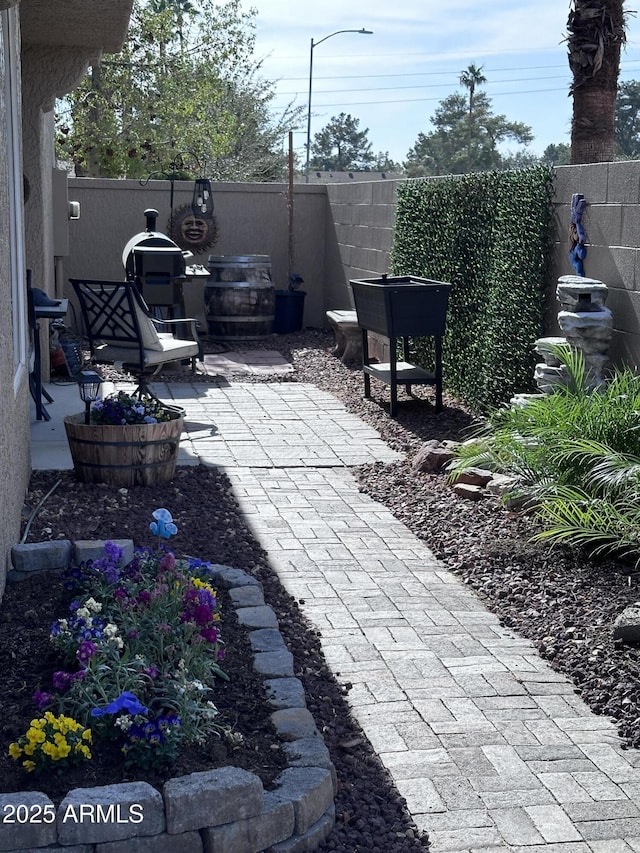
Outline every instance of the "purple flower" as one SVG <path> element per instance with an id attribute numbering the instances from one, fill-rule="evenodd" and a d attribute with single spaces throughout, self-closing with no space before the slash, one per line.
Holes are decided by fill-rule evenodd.
<path id="1" fill-rule="evenodd" d="M 80 644 L 76 652 L 76 656 L 79 661 L 85 663 L 97 652 L 97 646 L 89 640 L 83 640 Z"/>
<path id="2" fill-rule="evenodd" d="M 203 639 L 210 643 L 214 643 L 218 640 L 219 634 L 218 630 L 212 626 L 208 628 L 204 628 L 199 632 Z"/>
<path id="3" fill-rule="evenodd" d="M 140 703 L 134 693 L 124 691 L 120 696 L 109 704 L 104 708 L 93 708 L 91 711 L 91 716 L 99 717 L 108 714 L 114 714 L 123 711 L 133 715 L 148 713 L 148 709 Z"/>
<path id="4" fill-rule="evenodd" d="M 107 541 L 105 544 L 104 549 L 106 556 L 114 563 L 119 563 L 123 559 L 124 555 L 124 549 L 115 543 L 111 541 Z"/>
<path id="5" fill-rule="evenodd" d="M 43 692 L 37 689 L 32 696 L 32 700 L 38 709 L 42 710 L 51 704 L 52 699 L 52 695 L 47 692 Z"/>

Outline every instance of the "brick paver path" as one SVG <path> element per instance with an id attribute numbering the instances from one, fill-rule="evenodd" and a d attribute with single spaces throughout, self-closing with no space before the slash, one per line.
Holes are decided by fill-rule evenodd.
<path id="1" fill-rule="evenodd" d="M 531 644 L 500 625 L 496 617 L 432 555 L 428 548 L 384 507 L 359 492 L 348 466 L 376 459 L 386 461 L 397 457 L 379 438 L 333 398 L 306 384 L 234 385 L 225 387 L 169 386 L 158 389 L 162 396 L 180 397 L 191 423 L 183 461 L 196 454 L 201 461 L 225 467 L 244 515 L 288 591 L 297 598 L 310 621 L 320 629 L 326 659 L 339 681 L 353 684 L 348 697 L 355 716 L 393 778 L 419 828 L 428 832 L 432 851 L 518 851 L 558 853 L 621 853 L 640 849 L 640 753 L 623 750 L 611 721 L 592 714 L 567 681 L 541 659 Z"/>

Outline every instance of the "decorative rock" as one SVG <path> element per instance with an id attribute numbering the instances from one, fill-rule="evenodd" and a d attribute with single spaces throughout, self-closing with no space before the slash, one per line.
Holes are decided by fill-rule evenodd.
<path id="1" fill-rule="evenodd" d="M 38 792 L 23 792 L 19 793 L 0 793 L 0 851 L 12 851 L 17 849 L 42 847 L 48 845 L 56 845 L 57 835 L 55 823 L 45 822 L 47 815 L 55 814 L 55 808 L 51 800 L 43 794 Z M 28 816 L 34 816 L 37 810 L 41 817 L 41 821 L 29 820 L 20 823 L 21 814 L 19 808 L 26 810 Z M 15 813 L 16 819 L 14 823 L 9 823 L 6 818 Z"/>
<path id="2" fill-rule="evenodd" d="M 521 393 L 513 396 L 510 401 L 511 406 L 524 408 L 528 404 L 533 401 L 545 399 L 547 395 L 543 393 L 537 393 L 531 394 Z"/>
<path id="3" fill-rule="evenodd" d="M 584 304 L 586 295 L 593 311 L 603 307 L 606 301 L 608 293 L 608 288 L 602 281 L 574 275 L 560 276 L 556 288 L 556 296 L 563 310 L 576 311 L 580 302 Z"/>
<path id="4" fill-rule="evenodd" d="M 480 486 L 463 483 L 455 483 L 453 486 L 453 491 L 460 497 L 473 501 L 477 501 L 483 498 L 485 494 L 483 489 Z"/>
<path id="5" fill-rule="evenodd" d="M 517 484 L 517 478 L 506 474 L 498 473 L 494 473 L 491 479 L 487 484 L 487 492 L 495 496 L 500 497 L 510 492 Z"/>
<path id="6" fill-rule="evenodd" d="M 124 553 L 121 565 L 126 565 L 132 561 L 134 554 L 134 542 L 130 539 L 114 539 L 110 540 L 78 540 L 74 541 L 73 552 L 74 565 L 78 565 L 83 562 L 102 560 L 105 556 L 105 546 L 108 541 L 112 542 L 119 547 L 123 549 Z"/>
<path id="7" fill-rule="evenodd" d="M 293 804 L 283 799 L 272 792 L 265 792 L 263 796 L 263 809 L 261 814 L 247 819 L 203 830 L 204 853 L 257 853 L 288 838 L 293 834 L 295 820 Z"/>
<path id="8" fill-rule="evenodd" d="M 299 835 L 304 833 L 318 821 L 328 809 L 333 806 L 333 785 L 330 771 L 324 768 L 290 768 L 283 771 L 274 781 L 276 795 L 282 799 L 293 802 L 295 822 L 294 832 Z"/>
<path id="9" fill-rule="evenodd" d="M 301 681 L 297 678 L 293 677 L 280 677 L 267 680 L 264 683 L 268 704 L 277 709 L 294 708 L 306 708 L 306 702 L 304 688 Z"/>
<path id="10" fill-rule="evenodd" d="M 456 484 L 463 484 L 483 487 L 487 485 L 494 475 L 493 472 L 488 470 L 477 467 L 470 467 L 463 470 L 456 478 Z"/>
<path id="11" fill-rule="evenodd" d="M 276 711 L 272 714 L 270 718 L 280 738 L 286 741 L 291 741 L 308 737 L 319 736 L 312 714 L 305 708 L 289 708 Z"/>
<path id="12" fill-rule="evenodd" d="M 238 607 L 261 606 L 265 605 L 264 596 L 261 587 L 257 586 L 243 586 L 230 589 L 229 595 L 234 606 Z"/>
<path id="13" fill-rule="evenodd" d="M 618 640 L 630 644 L 640 644 L 640 602 L 625 608 L 622 612 L 616 619 L 613 626 L 613 640 Z"/>
<path id="14" fill-rule="evenodd" d="M 286 648 L 284 640 L 280 631 L 276 629 L 269 628 L 253 630 L 249 634 L 249 639 L 251 647 L 254 652 L 266 652 L 279 651 Z"/>
<path id="15" fill-rule="evenodd" d="M 554 347 L 558 347 L 567 346 L 567 340 L 563 337 L 544 337 L 536 340 L 535 345 L 535 351 L 542 357 L 545 364 L 555 367 L 559 367 L 561 363 L 553 350 Z"/>
<path id="16" fill-rule="evenodd" d="M 294 666 L 293 657 L 290 651 L 285 647 L 280 650 L 269 652 L 260 652 L 255 655 L 254 660 L 254 670 L 258 673 L 263 676 L 274 678 L 281 677 L 292 677 L 294 674 Z"/>
<path id="17" fill-rule="evenodd" d="M 446 464 L 454 458 L 454 452 L 452 448 L 446 447 L 440 442 L 436 440 L 430 440 L 423 443 L 413 460 L 412 465 L 412 471 L 417 472 L 434 473 L 442 470 Z"/>
<path id="18" fill-rule="evenodd" d="M 534 380 L 537 386 L 545 395 L 552 393 L 557 390 L 559 386 L 566 386 L 569 377 L 565 365 L 552 366 L 547 363 L 539 363 L 535 365 L 534 374 Z"/>
<path id="19" fill-rule="evenodd" d="M 163 787 L 168 833 L 173 834 L 185 832 L 208 826 L 214 826 L 248 818 L 261 814 L 263 791 L 262 784 L 259 778 L 250 772 L 234 767 L 223 767 L 216 770 L 194 773 L 167 781 Z"/>
<path id="20" fill-rule="evenodd" d="M 12 547 L 11 552 L 12 563 L 15 570 L 27 576 L 35 572 L 66 568 L 69 564 L 72 550 L 71 541 L 61 540 L 16 545 Z"/>
<path id="21" fill-rule="evenodd" d="M 203 843 L 199 833 L 195 831 L 170 836 L 167 832 L 156 835 L 101 844 L 99 848 L 100 853 L 203 853 Z M 72 853 L 77 848 L 64 848 L 64 853 Z M 88 853 L 94 848 L 82 848 Z"/>
<path id="22" fill-rule="evenodd" d="M 275 613 L 271 607 L 264 605 L 263 606 L 245 607 L 237 610 L 237 615 L 239 623 L 249 628 L 278 628 L 278 623 Z"/>
<path id="23" fill-rule="evenodd" d="M 166 829 L 162 798 L 157 790 L 146 782 L 131 782 L 84 789 L 75 789 L 68 794 L 59 806 L 57 813 L 58 841 L 64 845 L 84 843 L 102 843 L 161 833 Z"/>

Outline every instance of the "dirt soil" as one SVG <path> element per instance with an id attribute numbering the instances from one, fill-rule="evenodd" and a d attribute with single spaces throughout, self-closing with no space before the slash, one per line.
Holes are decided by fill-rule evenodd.
<path id="1" fill-rule="evenodd" d="M 362 399 L 362 371 L 342 365 L 330 352 L 334 340 L 328 333 L 311 330 L 277 337 L 244 347 L 276 349 L 295 364 L 295 373 L 281 381 L 310 381 L 341 399 L 350 410 L 377 429 L 389 445 L 406 454 L 406 461 L 365 466 L 355 471 L 361 489 L 386 506 L 434 551 L 443 564 L 470 585 L 504 624 L 530 639 L 553 667 L 573 680 L 577 691 L 596 713 L 611 716 L 628 746 L 640 746 L 640 650 L 612 642 L 612 622 L 625 606 L 640 600 L 637 572 L 629 565 L 611 560 L 594 561 L 567 548 L 552 549 L 529 542 L 536 525 L 529 517 L 506 511 L 492 497 L 473 504 L 453 494 L 442 474 L 414 473 L 410 462 L 426 439 L 465 439 L 474 420 L 465 407 L 445 395 L 445 411 L 435 414 L 431 389 L 418 389 L 414 399 L 401 392 L 398 419 L 388 416 L 388 388 L 374 383 L 372 400 Z M 261 580 L 295 660 L 296 673 L 305 684 L 309 707 L 331 753 L 339 778 L 336 827 L 320 850 L 405 852 L 427 848 L 428 838 L 419 837 L 394 786 L 349 711 L 347 689 L 326 668 L 318 638 L 285 590 L 241 518 L 224 474 L 213 469 L 179 468 L 173 484 L 127 490 L 77 483 L 71 473 L 35 472 L 27 502 L 27 516 L 56 481 L 63 481 L 32 521 L 28 541 L 68 538 L 132 538 L 138 545 L 151 544 L 148 527 L 151 512 L 160 505 L 170 507 L 180 531 L 172 542 L 178 551 L 245 569 Z M 0 676 L 3 703 L 0 742 L 5 745 L 23 731 L 32 714 L 29 698 L 37 686 L 45 690 L 52 665 L 45 632 L 57 612 L 54 583 L 8 586 L 0 612 L 0 645 L 8 650 Z M 220 759 L 256 771 L 267 784 L 279 770 L 279 751 L 273 748 L 259 685 L 252 682 L 246 641 L 230 617 L 225 623 L 229 672 L 236 684 L 220 691 L 219 706 L 246 736 L 246 747 Z M 13 763 L 0 754 L 0 790 L 23 790 L 26 783 Z M 183 756 L 179 772 L 200 769 L 199 759 L 214 760 L 209 754 Z M 193 377 L 174 373 L 164 378 L 176 381 Z M 267 381 L 242 374 L 238 381 Z"/>

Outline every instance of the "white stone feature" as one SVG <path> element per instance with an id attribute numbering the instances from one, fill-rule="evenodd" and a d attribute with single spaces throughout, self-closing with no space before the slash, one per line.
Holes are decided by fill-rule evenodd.
<path id="1" fill-rule="evenodd" d="M 556 292 L 556 296 L 563 310 L 575 311 L 579 302 L 586 305 L 587 299 L 592 306 L 591 311 L 601 309 L 605 304 L 608 293 L 608 286 L 599 280 L 573 275 L 559 277 Z"/>

